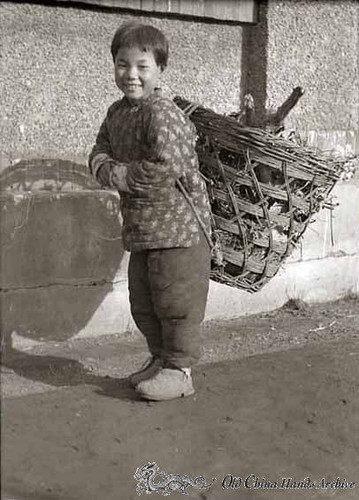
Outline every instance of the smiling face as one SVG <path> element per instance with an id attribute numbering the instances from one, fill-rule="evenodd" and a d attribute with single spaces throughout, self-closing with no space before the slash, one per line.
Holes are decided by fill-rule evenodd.
<path id="1" fill-rule="evenodd" d="M 118 50 L 115 59 L 115 80 L 118 87 L 125 95 L 131 103 L 135 103 L 149 96 L 153 91 L 157 85 L 159 77 L 161 73 L 161 69 L 157 64 L 152 51 L 143 51 L 136 47 L 123 47 Z"/>

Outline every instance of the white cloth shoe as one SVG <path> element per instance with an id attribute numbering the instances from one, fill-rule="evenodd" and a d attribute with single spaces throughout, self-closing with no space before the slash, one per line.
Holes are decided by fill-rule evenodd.
<path id="1" fill-rule="evenodd" d="M 128 379 L 131 385 L 134 387 L 139 383 L 151 377 L 157 373 L 160 369 L 162 365 L 162 359 L 158 357 L 153 356 L 147 360 L 141 368 L 140 370 L 130 375 Z"/>
<path id="2" fill-rule="evenodd" d="M 175 369 L 171 368 L 162 368 L 150 378 L 145 379 L 136 385 L 136 390 L 141 397 L 148 400 L 160 401 L 174 399 L 192 395 L 195 391 L 193 385 L 190 368 Z"/>

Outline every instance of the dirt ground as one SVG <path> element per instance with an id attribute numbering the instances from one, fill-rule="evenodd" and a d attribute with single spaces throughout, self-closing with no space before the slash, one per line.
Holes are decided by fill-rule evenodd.
<path id="1" fill-rule="evenodd" d="M 19 348 L 14 338 L 14 348 L 2 354 L 2 500 L 105 500 L 136 499 L 142 488 L 153 487 L 152 498 L 160 497 L 167 492 L 173 498 L 218 499 L 232 498 L 256 500 L 297 499 L 359 499 L 359 297 L 349 297 L 337 302 L 309 306 L 299 301 L 291 301 L 278 311 L 222 322 L 205 323 L 203 329 L 203 361 L 194 369 L 195 395 L 184 399 L 159 403 L 141 401 L 124 378 L 145 360 L 147 355 L 143 340 L 136 333 L 116 339 L 112 337 L 43 343 Z M 202 475 L 204 483 L 192 481 Z M 171 474 L 180 475 L 170 484 Z M 175 490 L 181 486 L 186 496 Z M 142 490 L 142 498 L 151 492 Z"/>

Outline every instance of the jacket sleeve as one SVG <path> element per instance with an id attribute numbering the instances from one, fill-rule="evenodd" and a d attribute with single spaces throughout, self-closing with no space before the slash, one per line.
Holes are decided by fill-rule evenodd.
<path id="1" fill-rule="evenodd" d="M 108 116 L 102 123 L 96 138 L 96 141 L 89 156 L 89 168 L 92 175 L 96 177 L 96 175 L 101 166 L 108 160 L 112 159 L 112 151 L 109 140 L 109 136 L 107 126 Z"/>
<path id="2" fill-rule="evenodd" d="M 181 110 L 171 101 L 167 99 L 162 99 L 152 104 L 145 126 L 147 130 L 146 137 L 147 137 L 145 155 L 143 160 L 131 162 L 127 172 L 127 182 L 131 192 L 144 192 L 163 187 L 174 185 L 176 180 L 183 176 L 190 164 L 194 154 L 194 142 L 195 136 L 193 130 Z"/>
<path id="3" fill-rule="evenodd" d="M 129 190 L 126 179 L 127 173 L 127 165 L 118 162 L 113 159 L 112 150 L 110 143 L 107 125 L 113 106 L 111 106 L 106 117 L 101 126 L 97 135 L 96 141 L 89 156 L 89 167 L 90 173 L 94 176 L 101 186 L 106 187 L 114 188 L 119 190 L 128 192 Z"/>

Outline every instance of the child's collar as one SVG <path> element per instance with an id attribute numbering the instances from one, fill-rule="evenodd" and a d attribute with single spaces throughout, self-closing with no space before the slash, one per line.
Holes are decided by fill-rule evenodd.
<path id="1" fill-rule="evenodd" d="M 162 89 L 160 88 L 155 88 L 153 92 L 148 96 L 140 100 L 135 102 L 131 102 L 125 95 L 124 99 L 130 107 L 134 109 L 138 109 L 142 104 L 150 101 L 154 99 L 162 96 Z"/>

